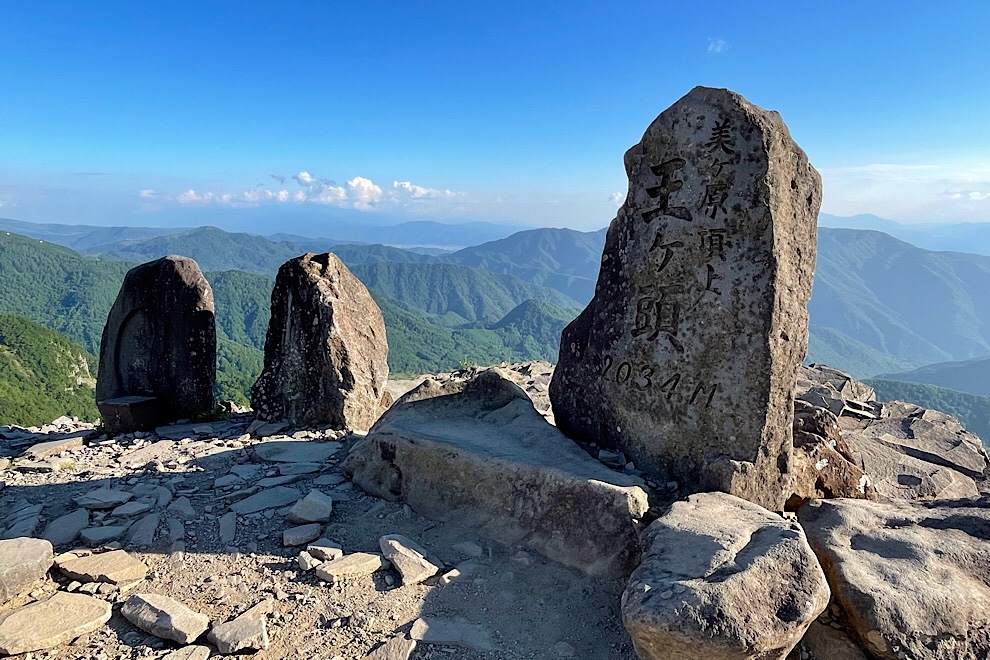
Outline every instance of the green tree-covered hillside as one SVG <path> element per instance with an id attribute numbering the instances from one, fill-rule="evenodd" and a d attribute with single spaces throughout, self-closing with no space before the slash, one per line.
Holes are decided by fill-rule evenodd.
<path id="1" fill-rule="evenodd" d="M 94 392 L 95 382 L 91 370 L 95 360 L 80 347 L 72 343 L 64 336 L 25 318 L 9 314 L 0 314 L 0 424 L 43 425 L 63 415 L 76 416 L 90 422 L 99 416 L 95 405 Z"/>

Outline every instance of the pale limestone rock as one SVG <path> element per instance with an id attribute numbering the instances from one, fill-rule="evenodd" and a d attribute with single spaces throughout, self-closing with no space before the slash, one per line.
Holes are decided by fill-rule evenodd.
<path id="1" fill-rule="evenodd" d="M 504 543 L 522 543 L 554 560 L 594 574 L 627 575 L 638 563 L 640 548 L 636 521 L 648 511 L 648 497 L 635 478 L 605 468 L 544 420 L 520 388 L 492 368 L 467 381 L 438 382 L 429 379 L 394 403 L 364 439 L 355 444 L 344 465 L 355 484 L 376 497 L 404 501 L 424 517 L 459 524 Z"/>
<path id="2" fill-rule="evenodd" d="M 490 651 L 495 650 L 488 632 L 483 626 L 444 619 L 423 617 L 414 621 L 409 634 L 412 639 L 429 643 L 456 646 L 474 651 Z"/>
<path id="3" fill-rule="evenodd" d="M 131 583 L 144 579 L 147 573 L 147 567 L 141 562 L 122 549 L 78 558 L 67 553 L 67 561 L 61 561 L 57 558 L 57 564 L 60 571 L 67 577 L 84 583 L 93 582 L 104 582 L 118 585 Z"/>
<path id="4" fill-rule="evenodd" d="M 826 579 L 800 527 L 748 501 L 723 493 L 701 493 L 676 503 L 644 532 L 644 560 L 632 575 L 622 598 L 622 618 L 641 660 L 782 660 L 828 604 L 830 594 Z"/>
<path id="5" fill-rule="evenodd" d="M 416 640 L 410 639 L 400 635 L 393 637 L 364 657 L 364 660 L 408 660 L 417 644 Z"/>
<path id="6" fill-rule="evenodd" d="M 571 437 L 619 451 L 659 482 L 677 481 L 688 492 L 716 490 L 734 494 L 776 511 L 790 493 L 791 409 L 797 369 L 805 355 L 808 335 L 807 308 L 815 265 L 816 223 L 821 197 L 821 179 L 790 135 L 779 114 L 756 107 L 729 90 L 697 87 L 658 117 L 624 157 L 630 186 L 625 202 L 609 227 L 594 299 L 563 332 L 559 360 L 549 389 L 558 428 Z"/>
<path id="7" fill-rule="evenodd" d="M 271 611 L 273 602 L 264 600 L 229 622 L 216 625 L 209 631 L 208 638 L 222 654 L 230 654 L 245 650 L 266 650 L 269 645 L 269 639 L 267 631 L 267 615 Z"/>
<path id="8" fill-rule="evenodd" d="M 291 522 L 299 524 L 328 522 L 331 518 L 333 502 L 331 497 L 318 490 L 313 489 L 292 507 L 286 518 Z"/>
<path id="9" fill-rule="evenodd" d="M 54 555 L 52 545 L 48 540 L 23 537 L 0 541 L 0 605 L 26 591 L 38 580 L 45 577 L 53 562 Z"/>
<path id="10" fill-rule="evenodd" d="M 429 552 L 407 537 L 396 534 L 390 534 L 381 537 L 379 542 L 384 558 L 390 561 L 400 574 L 404 585 L 417 584 L 434 575 L 442 569 L 442 565 L 428 558 Z"/>
<path id="11" fill-rule="evenodd" d="M 210 621 L 209 617 L 191 610 L 182 603 L 170 597 L 157 594 L 134 594 L 125 600 L 120 613 L 129 621 L 142 630 L 158 637 L 171 640 L 183 644 L 188 644 L 194 641 L 208 628 Z"/>
<path id="12" fill-rule="evenodd" d="M 990 498 L 978 500 L 958 500 L 927 503 L 826 500 L 813 501 L 799 509 L 798 516 L 827 575 L 836 601 L 841 605 L 863 648 L 872 656 L 888 660 L 910 657 L 918 660 L 990 657 Z"/>
<path id="13" fill-rule="evenodd" d="M 344 580 L 365 577 L 385 568 L 387 564 L 381 555 L 371 553 L 357 552 L 324 562 L 316 568 L 316 573 L 319 578 L 328 581 Z"/>
<path id="14" fill-rule="evenodd" d="M 93 632 L 105 624 L 111 617 L 111 605 L 106 601 L 82 594 L 56 592 L 51 598 L 21 607 L 0 616 L 0 654 L 12 655 L 56 647 L 80 636 Z"/>
<path id="15" fill-rule="evenodd" d="M 208 646 L 195 645 L 182 648 L 171 652 L 164 656 L 161 660 L 207 660 L 211 654 L 211 650 Z"/>

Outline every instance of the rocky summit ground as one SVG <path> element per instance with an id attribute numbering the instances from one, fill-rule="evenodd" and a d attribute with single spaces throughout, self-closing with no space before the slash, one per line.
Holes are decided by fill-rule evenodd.
<path id="1" fill-rule="evenodd" d="M 534 553 L 421 517 L 402 504 L 371 498 L 348 483 L 340 465 L 354 437 L 329 430 L 261 426 L 246 412 L 218 421 L 165 427 L 153 432 L 106 437 L 99 429 L 64 418 L 39 429 L 0 428 L 0 535 L 48 537 L 55 541 L 55 565 L 24 594 L 0 606 L 0 621 L 18 608 L 61 592 L 83 593 L 113 605 L 108 623 L 48 650 L 20 653 L 17 658 L 113 659 L 206 657 L 231 641 L 203 634 L 196 643 L 209 647 L 201 650 L 141 630 L 122 615 L 123 605 L 136 594 L 164 594 L 210 619 L 211 629 L 246 612 L 253 625 L 227 626 L 227 635 L 248 645 L 266 633 L 269 646 L 252 656 L 260 659 L 446 658 L 510 659 L 566 657 L 632 659 L 635 655 L 618 613 L 623 581 L 596 580 Z M 319 537 L 318 547 L 337 544 L 345 555 L 382 552 L 380 538 L 397 533 L 423 546 L 441 569 L 421 583 L 406 585 L 396 567 L 358 569 L 354 576 L 335 579 L 324 570 L 302 567 L 299 555 Z M 72 570 L 70 549 L 77 557 L 126 550 L 106 557 L 113 563 L 135 558 L 146 568 L 146 577 L 135 579 L 134 566 L 116 565 L 82 576 Z M 329 520 L 305 529 L 304 517 L 325 517 L 325 498 L 312 497 L 310 511 L 289 515 L 294 503 L 316 490 L 333 500 Z M 545 375 L 535 369 L 529 379 L 533 393 L 545 392 Z M 321 563 L 321 548 L 314 548 L 309 566 Z M 28 617 L 28 626 L 42 626 L 39 617 Z M 412 384 L 391 384 L 397 393 Z M 413 637 L 422 638 L 409 656 Z"/>

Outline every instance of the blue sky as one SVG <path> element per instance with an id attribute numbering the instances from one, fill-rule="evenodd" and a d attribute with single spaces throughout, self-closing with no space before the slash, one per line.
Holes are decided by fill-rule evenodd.
<path id="1" fill-rule="evenodd" d="M 990 38 L 990 4 L 982 1 L 937 3 L 665 2 L 592 3 L 575 0 L 567 3 L 369 2 L 358 3 L 136 2 L 37 2 L 0 4 L 0 216 L 32 221 L 107 224 L 201 224 L 204 216 L 234 230 L 243 208 L 306 208 L 317 214 L 356 209 L 369 215 L 485 221 L 592 229 L 607 225 L 627 188 L 621 158 L 655 116 L 696 85 L 732 88 L 760 106 L 778 110 L 825 180 L 824 211 L 839 215 L 870 213 L 909 222 L 990 221 Z"/>

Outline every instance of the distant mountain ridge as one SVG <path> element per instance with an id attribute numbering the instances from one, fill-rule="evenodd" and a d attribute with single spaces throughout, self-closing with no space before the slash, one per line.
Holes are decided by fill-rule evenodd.
<path id="1" fill-rule="evenodd" d="M 876 378 L 927 384 L 982 396 L 990 396 L 990 357 L 982 357 L 977 359 L 929 364 L 911 371 L 878 375 Z"/>

